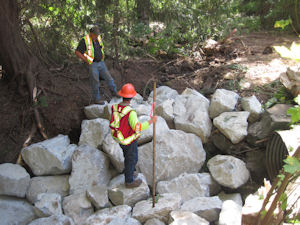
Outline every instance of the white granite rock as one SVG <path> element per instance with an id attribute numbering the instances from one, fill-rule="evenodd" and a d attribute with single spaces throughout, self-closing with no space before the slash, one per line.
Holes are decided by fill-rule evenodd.
<path id="1" fill-rule="evenodd" d="M 152 200 L 152 198 L 150 199 L 138 202 L 133 208 L 132 217 L 138 220 L 142 223 L 143 223 L 150 219 L 155 218 L 156 218 L 166 223 L 167 223 L 169 215 L 170 212 L 179 209 L 181 204 L 181 197 L 179 194 L 173 193 L 169 193 L 167 194 L 163 194 L 158 196 L 158 200 L 155 204 L 155 207 L 153 207 Z"/>
<path id="2" fill-rule="evenodd" d="M 109 168 L 109 160 L 107 156 L 102 152 L 95 148 L 88 145 L 80 145 L 74 152 L 72 159 L 72 171 L 71 175 L 69 179 L 70 189 L 70 194 L 85 192 L 90 187 L 94 185 L 106 185 L 110 181 L 111 175 Z"/>
<path id="3" fill-rule="evenodd" d="M 174 105 L 174 121 L 176 129 L 184 131 L 188 133 L 193 133 L 200 137 L 203 143 L 206 143 L 211 133 L 212 123 L 208 113 L 209 104 L 209 100 L 199 93 L 197 94 L 186 94 L 178 96 L 175 100 Z"/>
<path id="4" fill-rule="evenodd" d="M 56 193 L 61 195 L 61 197 L 67 196 L 69 193 L 69 185 L 68 178 L 69 180 L 69 175 L 61 175 L 59 176 L 47 176 L 35 177 L 31 178 L 30 183 L 29 181 L 29 186 L 26 193 L 26 198 L 27 198 L 29 202 L 34 203 L 36 202 L 37 198 L 38 195 L 42 193 Z"/>
<path id="5" fill-rule="evenodd" d="M 242 197 L 240 193 L 232 193 L 226 194 L 226 193 L 222 191 L 222 193 L 221 191 L 218 195 L 218 197 L 224 202 L 228 200 L 231 200 L 235 202 L 237 204 L 241 206 L 243 206 L 243 202 Z"/>
<path id="6" fill-rule="evenodd" d="M 235 92 L 223 89 L 217 89 L 213 95 L 212 95 L 210 104 L 209 109 L 209 114 L 212 119 L 218 116 L 222 113 L 225 112 L 229 112 L 234 110 L 239 98 L 239 95 L 236 93 Z"/>
<path id="7" fill-rule="evenodd" d="M 151 124 L 148 129 L 141 131 L 142 133 L 139 139 L 138 140 L 138 145 L 142 145 L 146 143 L 151 142 L 153 137 L 153 124 Z M 165 132 L 166 132 L 170 129 L 169 128 L 166 122 L 162 117 L 158 116 L 157 115 L 156 130 L 156 135 L 158 136 Z M 141 123 L 145 121 L 147 121 L 151 118 L 148 116 L 142 116 L 138 118 Z"/>
<path id="8" fill-rule="evenodd" d="M 90 120 L 98 118 L 106 118 L 105 111 L 105 109 L 106 105 L 102 105 L 94 104 L 92 105 L 91 105 L 84 107 L 84 112 L 87 118 L 88 119 Z"/>
<path id="9" fill-rule="evenodd" d="M 105 186 L 97 185 L 96 185 L 89 187 L 87 190 L 87 197 L 96 208 L 97 209 L 99 209 L 107 207 L 110 205 L 109 203 L 107 187 Z"/>
<path id="10" fill-rule="evenodd" d="M 103 141 L 107 134 L 111 132 L 109 126 L 109 122 L 107 119 L 97 118 L 98 119 L 88 120 L 83 120 L 81 126 L 81 133 L 79 143 L 79 145 L 89 145 L 93 147 L 101 149 L 101 148 Z"/>
<path id="11" fill-rule="evenodd" d="M 227 112 L 221 113 L 218 117 L 214 118 L 213 123 L 221 132 L 222 133 L 234 144 L 236 144 L 242 141 L 247 135 L 248 124 L 247 120 L 249 115 L 249 112 L 244 111 L 242 112 Z"/>
<path id="12" fill-rule="evenodd" d="M 149 116 L 151 112 L 152 106 L 146 103 L 144 104 L 136 104 L 138 105 L 133 104 L 133 105 L 131 104 L 133 109 L 135 110 L 138 116 L 147 115 Z"/>
<path id="13" fill-rule="evenodd" d="M 156 106 L 156 114 L 159 116 L 163 117 L 166 121 L 170 129 L 174 129 L 175 128 L 174 121 L 174 111 L 173 109 L 174 99 L 168 99 L 166 100 L 160 104 Z"/>
<path id="14" fill-rule="evenodd" d="M 106 225 L 141 225 L 141 223 L 137 220 L 133 218 L 129 217 L 123 218 L 119 218 L 117 217 L 115 218 L 110 222 Z"/>
<path id="15" fill-rule="evenodd" d="M 42 193 L 37 196 L 37 200 L 34 204 L 36 213 L 39 217 L 47 217 L 53 215 L 59 215 L 63 214 L 61 205 L 62 199 L 60 195 L 56 193 Z"/>
<path id="16" fill-rule="evenodd" d="M 26 225 L 30 222 L 36 218 L 36 217 L 33 206 L 25 200 L 14 197 L 4 196 L 0 196 L 0 224 L 3 225 Z"/>
<path id="17" fill-rule="evenodd" d="M 247 168 L 246 169 L 246 164 L 241 160 L 232 156 L 222 155 L 216 155 L 208 161 L 207 165 L 210 172 L 212 176 L 220 185 L 234 189 L 235 189 L 241 186 L 247 182 L 250 176 L 250 174 Z"/>
<path id="18" fill-rule="evenodd" d="M 158 105 L 165 101 L 169 99 L 174 99 L 178 96 L 178 92 L 175 90 L 167 86 L 161 86 L 156 89 L 156 105 Z M 152 104 L 153 100 L 153 91 L 152 91 L 149 96 L 148 101 L 149 104 Z"/>
<path id="19" fill-rule="evenodd" d="M 21 153 L 23 158 L 26 163 L 31 169 L 33 173 L 37 176 L 44 175 L 55 175 L 66 174 L 71 171 L 71 157 L 74 151 L 77 146 L 70 143 L 69 136 L 59 135 L 55 137 L 38 143 L 36 143 L 22 149 Z"/>
<path id="20" fill-rule="evenodd" d="M 158 182 L 156 190 L 158 191 L 156 192 L 160 194 L 167 193 L 178 193 L 181 195 L 183 203 L 184 201 L 190 200 L 196 197 L 209 197 L 211 192 L 215 194 L 219 189 L 220 191 L 220 186 L 214 181 L 208 173 L 202 173 L 204 174 L 196 173 L 190 174 L 184 173 L 177 177 L 167 181 L 162 181 Z M 210 189 L 214 189 L 212 190 L 210 192 Z"/>
<path id="21" fill-rule="evenodd" d="M 261 103 L 259 102 L 257 98 L 254 95 L 250 97 L 245 97 L 241 99 L 242 108 L 250 113 L 249 119 L 247 120 L 252 123 L 258 120 L 263 111 Z"/>
<path id="22" fill-rule="evenodd" d="M 128 205 L 132 207 L 138 202 L 142 200 L 144 200 L 148 198 L 150 194 L 150 191 L 145 178 L 140 172 L 137 179 L 141 179 L 142 181 L 141 185 L 135 188 L 131 188 L 131 189 L 125 187 L 124 183 L 125 181 L 124 174 L 122 174 L 112 179 L 109 184 L 108 188 L 108 192 L 109 198 L 114 205 Z"/>
<path id="23" fill-rule="evenodd" d="M 64 215 L 53 215 L 45 218 L 41 218 L 34 220 L 30 223 L 27 225 L 75 225 L 72 219 L 71 218 Z"/>
<path id="24" fill-rule="evenodd" d="M 180 225 L 209 225 L 210 223 L 206 220 L 191 212 L 185 211 L 172 211 L 170 214 L 170 221 L 173 221 L 168 225 Z"/>
<path id="25" fill-rule="evenodd" d="M 184 202 L 180 209 L 183 211 L 190 211 L 203 218 L 210 222 L 217 221 L 218 221 L 220 212 L 222 207 L 222 201 L 216 196 L 212 196 L 214 197 L 197 197 L 188 201 Z"/>
<path id="26" fill-rule="evenodd" d="M 26 170 L 24 168 L 17 164 L 7 163 L 3 163 L 5 164 L 0 164 L 0 195 L 4 195 L 20 197 L 22 198 L 25 197 L 26 192 L 29 185 L 30 180 L 30 176 Z"/>
<path id="27" fill-rule="evenodd" d="M 100 210 L 99 210 L 89 217 L 88 217 L 83 225 L 106 225 L 114 219 L 116 218 L 125 219 L 131 216 L 131 212 L 132 208 L 130 206 L 124 205 L 119 205 L 121 206 L 110 207 L 112 208 L 107 208 Z"/>
<path id="28" fill-rule="evenodd" d="M 63 200 L 63 210 L 65 215 L 71 217 L 73 220 L 75 224 L 83 224 L 89 216 L 91 216 L 94 212 L 93 206 L 86 196 L 86 192 L 82 192 L 84 193 L 70 195 L 65 197 Z"/>
<path id="29" fill-rule="evenodd" d="M 174 178 L 185 172 L 189 173 L 193 173 L 198 172 L 201 168 L 206 158 L 206 154 L 203 148 L 201 140 L 198 136 L 192 134 L 177 130 L 170 130 L 156 137 L 156 160 L 155 164 L 156 168 L 155 179 L 157 182 Z M 151 142 L 139 147 L 139 160 L 137 165 L 140 171 L 145 175 L 148 185 L 152 186 L 153 176 L 152 172 L 153 170 L 153 143 Z"/>
<path id="30" fill-rule="evenodd" d="M 124 158 L 123 151 L 119 144 L 113 138 L 111 134 L 112 133 L 108 133 L 104 139 L 102 147 L 102 150 L 106 153 L 115 169 L 120 173 L 124 170 Z"/>
<path id="31" fill-rule="evenodd" d="M 156 218 L 153 218 L 148 220 L 143 224 L 146 225 L 165 225 L 165 223 L 160 220 Z"/>
<path id="32" fill-rule="evenodd" d="M 242 206 L 231 200 L 226 200 L 225 202 L 224 200 L 222 207 L 219 217 L 219 225 L 241 225 L 242 223 Z"/>

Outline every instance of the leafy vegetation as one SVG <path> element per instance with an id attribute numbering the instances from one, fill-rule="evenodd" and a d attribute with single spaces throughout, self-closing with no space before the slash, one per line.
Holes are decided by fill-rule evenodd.
<path id="1" fill-rule="evenodd" d="M 128 55 L 138 55 L 146 53 L 153 55 L 157 54 L 159 49 L 169 54 L 188 54 L 194 45 L 209 38 L 219 39 L 229 34 L 234 27 L 240 30 L 251 30 L 258 29 L 260 24 L 259 18 L 254 15 L 244 16 L 240 10 L 241 0 L 224 1 L 214 0 L 195 1 L 185 0 L 178 1 L 172 0 L 169 1 L 163 0 L 156 1 L 152 0 L 143 0 L 145 3 L 149 1 L 150 5 L 146 13 L 148 15 L 150 23 L 157 22 L 163 24 L 164 29 L 158 29 L 154 26 L 150 26 L 142 22 L 139 19 L 138 5 L 139 1 L 133 0 L 108 0 L 78 1 L 72 0 L 60 1 L 56 0 L 52 1 L 38 0 L 32 6 L 29 1 L 20 1 L 22 20 L 22 28 L 24 37 L 28 45 L 41 53 L 46 53 L 53 60 L 57 62 L 63 61 L 69 56 L 73 56 L 73 51 L 77 44 L 79 39 L 86 33 L 91 25 L 96 24 L 100 25 L 106 48 L 106 53 L 112 56 L 113 48 L 117 47 L 122 58 Z M 138 37 L 148 40 L 142 44 L 138 43 L 134 43 Z M 117 46 L 113 46 L 113 41 L 115 37 L 117 41 Z M 131 48 L 136 45 L 140 46 L 137 48 Z"/>

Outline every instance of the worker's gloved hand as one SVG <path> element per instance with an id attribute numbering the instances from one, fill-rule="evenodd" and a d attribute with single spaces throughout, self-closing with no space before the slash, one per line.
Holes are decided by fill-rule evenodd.
<path id="1" fill-rule="evenodd" d="M 148 122 L 149 122 L 149 124 L 155 123 L 157 120 L 157 116 L 152 116 Z"/>

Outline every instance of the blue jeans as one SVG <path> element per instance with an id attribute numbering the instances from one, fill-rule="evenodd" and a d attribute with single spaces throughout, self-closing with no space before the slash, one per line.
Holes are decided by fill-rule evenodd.
<path id="1" fill-rule="evenodd" d="M 92 88 L 93 101 L 94 100 L 99 101 L 100 99 L 100 94 L 99 90 L 100 78 L 104 79 L 107 83 L 111 91 L 116 92 L 116 86 L 113 79 L 106 66 L 104 61 L 99 61 L 101 62 L 94 62 L 89 66 L 90 80 L 90 84 Z"/>
<path id="2" fill-rule="evenodd" d="M 128 145 L 122 145 L 120 144 L 121 149 L 122 147 L 124 158 L 125 158 L 124 163 L 124 167 L 125 181 L 126 183 L 130 183 L 134 181 L 134 177 L 133 176 L 137 162 L 138 162 L 138 149 L 137 140 L 135 140 L 135 141 Z"/>

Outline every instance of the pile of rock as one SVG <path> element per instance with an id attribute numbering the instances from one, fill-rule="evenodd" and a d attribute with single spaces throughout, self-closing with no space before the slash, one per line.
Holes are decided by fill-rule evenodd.
<path id="1" fill-rule="evenodd" d="M 123 170 L 124 159 L 122 149 L 111 137 L 109 126 L 110 105 L 122 101 L 116 98 L 106 105 L 91 105 L 84 109 L 87 119 L 82 122 L 82 129 L 78 145 L 71 144 L 68 136 L 62 135 L 34 144 L 22 149 L 22 157 L 32 172 L 32 177 L 21 165 L 6 163 L 0 165 L 0 210 L 1 224 L 60 225 L 80 224 L 87 225 L 133 225 L 143 224 L 147 225 L 176 224 L 211 224 L 228 225 L 241 224 L 243 200 L 237 189 L 246 184 L 252 171 L 248 169 L 245 162 L 236 157 L 224 154 L 227 150 L 244 141 L 250 130 L 261 126 L 261 121 L 255 122 L 261 117 L 262 108 L 255 96 L 240 99 L 244 111 L 235 111 L 240 97 L 234 92 L 218 88 L 210 100 L 194 90 L 187 89 L 181 94 L 165 85 L 157 89 L 157 108 L 158 120 L 156 126 L 156 202 L 154 209 L 150 194 L 153 186 L 152 167 L 153 163 L 152 138 L 152 127 L 144 132 L 138 141 L 139 147 L 138 176 L 143 182 L 139 187 L 131 189 L 125 188 Z M 139 94 L 133 99 L 132 104 L 139 116 L 140 121 L 149 119 L 152 101 L 152 93 L 146 102 Z M 219 148 L 218 153 L 208 159 L 205 147 L 211 141 Z M 270 132 L 270 129 L 258 137 L 257 130 L 252 132 L 251 140 L 255 141 L 264 138 L 266 133 Z M 218 136 L 211 135 L 213 129 L 218 129 Z M 274 119 L 268 121 L 274 125 Z M 223 190 L 231 190 L 226 194 Z M 203 165 L 208 166 L 205 171 Z M 248 126 L 250 120 L 252 125 Z"/>

